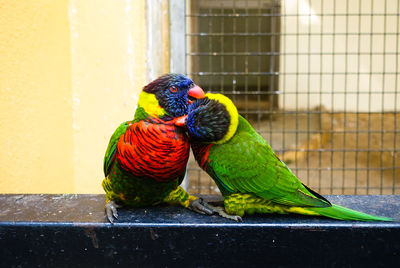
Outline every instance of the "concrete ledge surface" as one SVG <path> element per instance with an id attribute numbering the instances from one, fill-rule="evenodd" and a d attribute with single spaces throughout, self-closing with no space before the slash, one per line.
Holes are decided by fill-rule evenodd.
<path id="1" fill-rule="evenodd" d="M 243 223 L 238 223 L 215 216 L 200 215 L 183 208 L 162 206 L 137 209 L 119 209 L 120 218 L 113 226 L 107 222 L 104 213 L 104 195 L 0 195 L 0 267 L 7 267 L 137 267 L 208 267 L 224 265 L 237 266 L 257 266 L 308 267 L 313 266 L 322 267 L 371 267 L 392 265 L 400 263 L 400 196 L 326 196 L 334 203 L 373 214 L 395 218 L 396 222 L 364 222 L 342 221 L 296 215 L 271 215 L 245 216 Z M 212 202 L 217 200 L 212 196 L 203 197 Z"/>

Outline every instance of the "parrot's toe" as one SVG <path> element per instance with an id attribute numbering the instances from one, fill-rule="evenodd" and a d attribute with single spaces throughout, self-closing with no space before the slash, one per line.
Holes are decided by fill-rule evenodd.
<path id="1" fill-rule="evenodd" d="M 115 221 L 113 220 L 118 218 L 117 208 L 121 207 L 118 205 L 113 201 L 108 201 L 105 205 L 105 210 L 107 218 L 111 224 L 112 223 Z"/>
<path id="2" fill-rule="evenodd" d="M 236 221 L 237 222 L 243 222 L 243 220 L 241 216 L 237 215 L 231 215 L 226 213 L 222 207 L 220 211 L 218 211 L 218 213 L 219 215 L 224 218 Z"/>
<path id="3" fill-rule="evenodd" d="M 233 220 L 237 222 L 243 222 L 242 218 L 238 215 L 231 215 L 225 212 L 224 208 L 222 207 L 217 206 L 213 206 L 207 203 L 205 203 L 208 209 L 212 210 L 214 213 L 218 213 L 221 217 L 228 219 Z"/>
<path id="4" fill-rule="evenodd" d="M 190 202 L 189 206 L 189 210 L 190 209 L 196 212 L 205 215 L 203 214 L 211 215 L 215 212 L 209 208 L 209 204 L 204 201 L 203 200 L 202 198 L 198 198 Z"/>
<path id="5" fill-rule="evenodd" d="M 228 218 L 229 218 L 238 222 L 243 222 L 243 221 L 242 217 L 241 217 L 237 215 L 231 215 L 227 214 Z"/>

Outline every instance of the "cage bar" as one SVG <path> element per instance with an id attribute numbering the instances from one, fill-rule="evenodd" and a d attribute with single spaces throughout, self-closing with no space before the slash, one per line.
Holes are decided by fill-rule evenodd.
<path id="1" fill-rule="evenodd" d="M 225 94 L 233 100 L 239 111 L 256 129 L 302 181 L 323 194 L 400 194 L 399 140 L 399 129 L 400 119 L 398 115 L 399 89 L 399 25 L 400 3 L 395 0 L 376 1 L 372 0 L 366 2 L 359 0 L 327 1 L 321 0 L 299 1 L 256 0 L 252 1 L 236 0 L 199 1 L 186 0 L 186 59 L 188 63 L 186 73 L 207 91 Z M 218 193 L 217 188 L 206 173 L 200 170 L 192 158 L 189 169 L 191 193 Z"/>

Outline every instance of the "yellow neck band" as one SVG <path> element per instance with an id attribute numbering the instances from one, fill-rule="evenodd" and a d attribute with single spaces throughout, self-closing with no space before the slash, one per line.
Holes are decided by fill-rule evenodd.
<path id="1" fill-rule="evenodd" d="M 160 117 L 166 114 L 166 112 L 159 104 L 159 103 L 154 94 L 149 93 L 142 91 L 139 96 L 139 98 L 138 105 L 144 109 L 146 113 L 152 116 Z"/>
<path id="2" fill-rule="evenodd" d="M 231 100 L 227 97 L 221 94 L 217 94 L 207 93 L 206 96 L 210 99 L 215 100 L 224 105 L 226 108 L 230 116 L 230 124 L 228 130 L 228 131 L 222 139 L 213 143 L 217 144 L 221 144 L 227 142 L 235 133 L 237 129 L 239 121 L 239 115 L 236 107 Z"/>

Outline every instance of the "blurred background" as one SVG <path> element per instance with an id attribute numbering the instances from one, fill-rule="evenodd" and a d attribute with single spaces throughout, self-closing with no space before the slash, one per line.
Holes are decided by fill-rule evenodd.
<path id="1" fill-rule="evenodd" d="M 341 0 L 337 1 L 317 0 L 220 0 L 198 1 L 194 0 L 60 1 L 5 1 L 0 1 L 0 83 L 1 97 L 0 114 L 1 170 L 0 193 L 101 193 L 102 161 L 109 138 L 120 122 L 133 118 L 138 95 L 144 85 L 161 74 L 169 72 L 185 73 L 206 91 L 226 94 L 234 101 L 242 115 L 246 117 L 302 181 L 323 194 L 400 194 L 400 127 L 399 106 L 400 101 L 399 52 L 400 3 L 396 0 Z M 185 185 L 191 193 L 216 194 L 219 189 L 191 158 Z"/>

